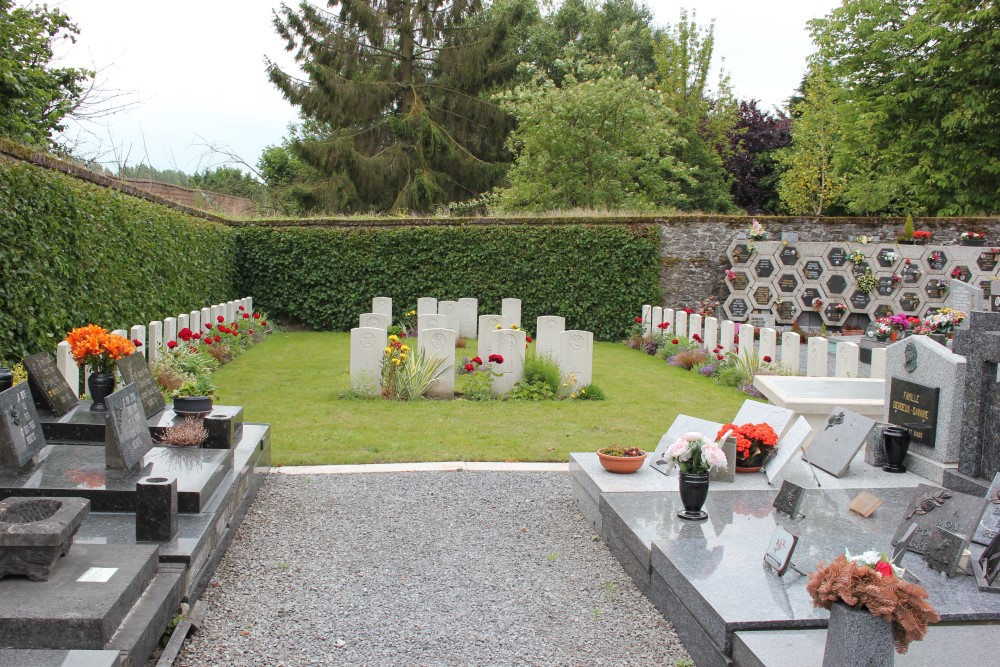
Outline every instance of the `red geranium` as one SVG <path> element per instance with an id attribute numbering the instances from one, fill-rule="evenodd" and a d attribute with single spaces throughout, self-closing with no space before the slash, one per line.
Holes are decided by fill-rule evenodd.
<path id="1" fill-rule="evenodd" d="M 503 357 L 499 354 L 492 354 L 488 356 L 488 361 L 492 363 L 502 364 L 504 361 Z"/>
<path id="2" fill-rule="evenodd" d="M 201 334 L 199 333 L 194 333 L 193 335 L 192 333 L 192 338 L 196 340 L 200 340 L 201 338 Z"/>
<path id="3" fill-rule="evenodd" d="M 675 339 L 677 338 L 673 339 L 672 340 L 672 344 L 676 345 L 679 344 L 679 339 Z"/>
<path id="4" fill-rule="evenodd" d="M 192 330 L 188 327 L 184 327 L 177 332 L 177 336 L 181 339 L 186 342 L 190 340 L 193 334 Z"/>
<path id="5" fill-rule="evenodd" d="M 206 336 L 203 342 L 203 343 L 207 345 L 211 345 L 213 343 L 213 339 L 210 337 L 208 337 Z"/>
<path id="6" fill-rule="evenodd" d="M 206 329 L 211 330 L 213 327 L 214 326 L 210 323 L 206 323 L 205 326 Z"/>
<path id="7" fill-rule="evenodd" d="M 772 362 L 772 358 L 768 355 L 766 355 L 763 357 L 763 361 L 766 363 L 770 363 Z"/>
<path id="8" fill-rule="evenodd" d="M 658 325 L 657 325 L 659 329 L 664 330 L 668 328 L 669 327 L 669 323 L 667 322 L 663 322 Z"/>
<path id="9" fill-rule="evenodd" d="M 471 361 L 477 365 L 481 365 L 483 363 L 481 358 L 479 356 L 475 356 Z"/>
<path id="10" fill-rule="evenodd" d="M 168 349 L 172 349 L 171 350 L 176 348 L 178 344 L 176 341 L 171 340 L 167 342 L 167 345 Z"/>
<path id="11" fill-rule="evenodd" d="M 747 459 L 762 453 L 776 445 L 778 440 L 777 435 L 772 427 L 766 423 L 737 425 L 730 423 L 723 425 L 716 435 L 716 439 L 720 438 L 728 431 L 732 430 L 737 439 L 737 458 Z"/>
<path id="12" fill-rule="evenodd" d="M 467 363 L 464 367 L 467 372 L 473 372 L 475 369 L 474 365 L 471 363 Z"/>
<path id="13" fill-rule="evenodd" d="M 531 336 L 526 335 L 526 342 L 529 343 L 533 342 L 533 340 Z"/>

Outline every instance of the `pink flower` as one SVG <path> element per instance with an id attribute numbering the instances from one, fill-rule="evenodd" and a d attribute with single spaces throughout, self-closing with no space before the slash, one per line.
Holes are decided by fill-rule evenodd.
<path id="1" fill-rule="evenodd" d="M 168 349 L 175 349 L 178 345 L 179 344 L 175 341 L 172 340 L 167 342 L 167 345 Z"/>

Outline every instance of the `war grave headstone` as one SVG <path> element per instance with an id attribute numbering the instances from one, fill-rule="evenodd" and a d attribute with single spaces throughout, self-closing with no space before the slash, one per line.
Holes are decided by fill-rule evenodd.
<path id="1" fill-rule="evenodd" d="M 860 449 L 864 445 L 874 428 L 876 422 L 872 419 L 843 408 L 837 407 L 832 411 L 825 427 L 817 431 L 805 455 L 806 460 L 811 464 L 839 478 L 848 472 L 849 467 Z"/>
<path id="2" fill-rule="evenodd" d="M 916 524 L 917 530 L 909 546 L 909 550 L 922 555 L 931 543 L 933 529 L 939 527 L 961 537 L 966 543 L 970 542 L 973 533 L 978 526 L 986 504 L 985 499 L 958 492 L 919 483 L 905 511 L 892 539 L 892 545 L 896 544 L 911 525 Z"/>
<path id="3" fill-rule="evenodd" d="M 460 320 L 459 305 L 457 301 L 452 301 L 446 300 L 438 302 L 438 314 L 446 317 L 446 328 L 453 330 L 457 333 L 460 329 Z"/>
<path id="4" fill-rule="evenodd" d="M 524 375 L 525 345 L 526 333 L 522 330 L 502 329 L 494 332 L 493 337 L 497 351 L 503 358 L 503 363 L 494 367 L 494 371 L 500 374 L 492 376 L 491 383 L 493 396 L 502 396 L 511 390 L 516 383 L 523 379 Z"/>
<path id="5" fill-rule="evenodd" d="M 453 399 L 455 391 L 455 342 L 457 335 L 457 331 L 446 328 L 428 328 L 420 331 L 418 339 L 418 349 L 427 359 L 441 359 L 440 376 L 433 381 L 427 393 L 432 397 Z"/>
<path id="6" fill-rule="evenodd" d="M 478 337 L 478 299 L 465 297 L 458 300 L 460 325 L 459 336 L 469 339 L 474 339 Z"/>
<path id="7" fill-rule="evenodd" d="M 435 313 L 433 314 L 422 314 L 417 316 L 418 322 L 418 333 L 428 329 L 448 328 L 448 320 L 447 316 Z"/>
<path id="8" fill-rule="evenodd" d="M 64 415 L 79 404 L 79 399 L 51 358 L 47 353 L 41 352 L 24 359 L 24 366 L 28 373 L 29 385 L 37 406 L 49 409 L 56 415 Z"/>
<path id="9" fill-rule="evenodd" d="M 1000 531 L 1000 473 L 996 473 L 990 487 L 986 494 L 987 505 L 980 523 L 972 537 L 972 541 L 984 545 L 989 545 Z"/>
<path id="10" fill-rule="evenodd" d="M 391 320 L 392 316 L 392 299 L 388 297 L 373 297 L 372 304 L 372 312 L 384 314 Z"/>
<path id="11" fill-rule="evenodd" d="M 565 318 L 557 316 L 539 316 L 536 322 L 536 337 L 535 342 L 536 346 L 535 351 L 537 356 L 542 357 L 546 357 L 552 360 L 557 360 L 559 353 L 559 336 L 565 329 Z"/>
<path id="12" fill-rule="evenodd" d="M 437 314 L 437 299 L 433 297 L 420 297 L 417 301 L 417 313 L 418 317 L 421 315 Z"/>
<path id="13" fill-rule="evenodd" d="M 506 318 L 509 324 L 516 324 L 522 327 L 521 316 L 522 304 L 520 299 L 514 298 L 504 298 L 501 303 L 501 315 Z"/>
<path id="14" fill-rule="evenodd" d="M 387 329 L 391 322 L 390 316 L 376 312 L 369 313 L 362 313 L 359 317 L 359 327 Z"/>
<path id="15" fill-rule="evenodd" d="M 559 366 L 564 378 L 571 375 L 577 388 L 588 387 L 592 382 L 593 334 L 587 331 L 578 330 L 562 331 L 559 335 Z"/>
<path id="16" fill-rule="evenodd" d="M 350 370 L 351 386 L 354 391 L 374 396 L 381 395 L 381 364 L 387 342 L 387 335 L 386 330 L 381 328 L 359 327 L 351 330 L 350 360 Z"/>
<path id="17" fill-rule="evenodd" d="M 139 393 L 145 416 L 150 417 L 166 408 L 166 404 L 162 394 L 152 376 L 146 360 L 140 355 L 132 354 L 118 360 L 116 365 L 125 383 L 134 384 Z"/>
<path id="18" fill-rule="evenodd" d="M 105 451 L 107 467 L 120 470 L 130 470 L 141 464 L 144 455 L 154 446 L 147 424 L 140 393 L 135 384 L 128 384 L 111 394 L 106 400 L 108 407 Z"/>
<path id="19" fill-rule="evenodd" d="M 0 393 L 0 468 L 19 469 L 28 464 L 46 445 L 40 424 L 30 391 L 26 383 L 20 383 Z"/>
<path id="20" fill-rule="evenodd" d="M 1000 443 L 995 436 L 1000 430 L 1000 385 L 997 381 L 1000 364 L 1000 313 L 974 311 L 969 316 L 970 328 L 955 332 L 954 351 L 966 357 L 967 365 L 964 386 L 964 399 L 958 415 L 961 422 L 961 439 L 958 472 L 946 471 L 945 482 L 948 487 L 975 493 L 985 493 L 995 474 L 1000 471 Z"/>

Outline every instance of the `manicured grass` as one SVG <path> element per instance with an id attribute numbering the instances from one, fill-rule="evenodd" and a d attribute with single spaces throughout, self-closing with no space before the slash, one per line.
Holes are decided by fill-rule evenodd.
<path id="1" fill-rule="evenodd" d="M 608 395 L 605 401 L 491 401 L 485 402 L 426 400 L 407 402 L 380 400 L 344 400 L 337 397 L 349 388 L 349 333 L 299 332 L 275 334 L 216 373 L 222 404 L 243 405 L 246 421 L 271 422 L 274 464 L 283 465 L 467 460 L 472 461 L 566 461 L 568 452 L 591 451 L 615 442 L 652 450 L 679 412 L 722 422 L 732 417 L 746 397 L 732 388 L 718 386 L 711 381 L 616 343 L 594 343 L 594 380 Z M 475 340 L 469 348 L 458 350 L 458 356 L 474 356 Z"/>

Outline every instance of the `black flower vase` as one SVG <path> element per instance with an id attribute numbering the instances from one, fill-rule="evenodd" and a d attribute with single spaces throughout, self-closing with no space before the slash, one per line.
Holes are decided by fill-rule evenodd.
<path id="1" fill-rule="evenodd" d="M 0 392 L 10 388 L 13 386 L 13 376 L 11 371 L 7 368 L 0 368 Z"/>
<path id="2" fill-rule="evenodd" d="M 902 464 L 908 452 L 910 441 L 910 434 L 907 429 L 897 426 L 889 426 L 884 429 L 882 435 L 884 453 L 886 457 L 887 463 L 883 468 L 884 471 L 892 473 L 902 473 L 906 472 L 906 467 Z"/>
<path id="3" fill-rule="evenodd" d="M 703 520 L 707 518 L 707 513 L 701 509 L 707 498 L 709 486 L 709 472 L 691 473 L 679 472 L 679 487 L 681 499 L 684 510 L 677 513 L 678 517 L 685 520 Z"/>
<path id="4" fill-rule="evenodd" d="M 92 403 L 90 410 L 97 412 L 107 412 L 105 400 L 115 390 L 116 379 L 114 373 L 92 373 L 87 380 L 87 384 Z"/>

